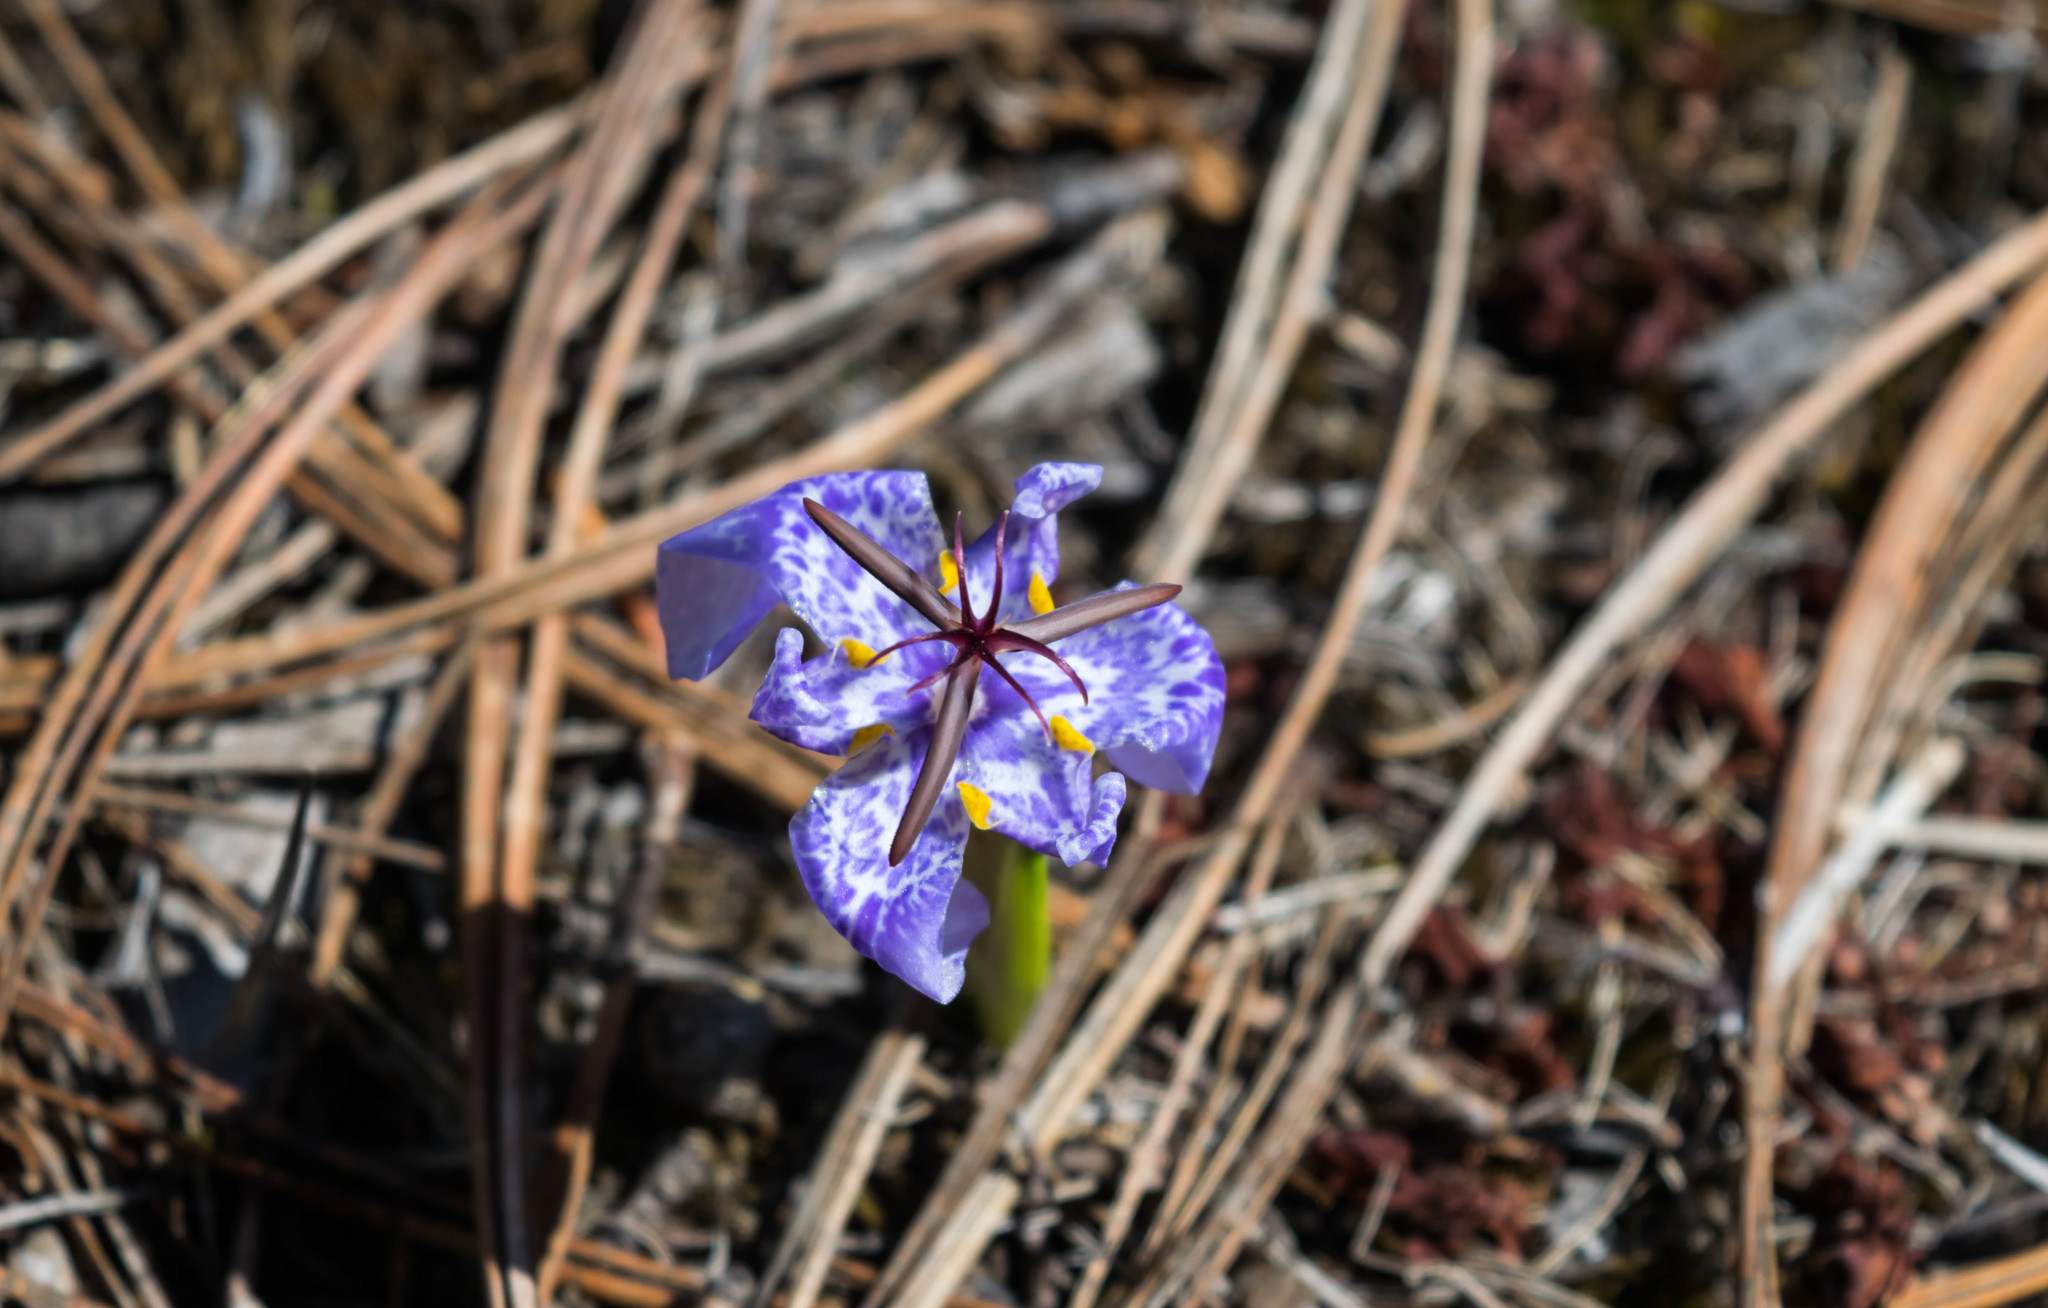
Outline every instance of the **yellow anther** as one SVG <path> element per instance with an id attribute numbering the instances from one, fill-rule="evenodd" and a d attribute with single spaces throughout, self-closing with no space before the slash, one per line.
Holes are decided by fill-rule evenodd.
<path id="1" fill-rule="evenodd" d="M 859 729 L 854 736 L 848 750 L 849 755 L 860 752 L 883 737 L 897 735 L 888 723 L 877 723 Z"/>
<path id="2" fill-rule="evenodd" d="M 1029 585 L 1027 595 L 1030 606 L 1034 613 L 1042 615 L 1051 611 L 1055 605 L 1048 587 L 1041 575 L 1034 570 Z"/>
<path id="3" fill-rule="evenodd" d="M 846 654 L 849 664 L 856 670 L 862 670 L 869 666 L 876 656 L 873 648 L 856 639 L 846 638 L 839 642 L 841 648 Z"/>
<path id="4" fill-rule="evenodd" d="M 986 830 L 990 825 L 991 798 L 983 791 L 967 782 L 958 782 L 957 788 L 968 815 L 976 828 Z"/>
<path id="5" fill-rule="evenodd" d="M 1086 754 L 1093 754 L 1095 747 L 1091 741 L 1062 716 L 1055 715 L 1050 720 L 1053 740 L 1060 749 Z"/>
<path id="6" fill-rule="evenodd" d="M 940 589 L 941 593 L 951 593 L 957 586 L 959 581 L 958 570 L 953 555 L 949 552 L 942 552 L 939 559 L 942 582 Z"/>

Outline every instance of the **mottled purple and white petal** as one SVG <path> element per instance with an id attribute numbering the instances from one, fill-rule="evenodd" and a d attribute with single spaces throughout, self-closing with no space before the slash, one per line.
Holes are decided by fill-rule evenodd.
<path id="1" fill-rule="evenodd" d="M 1105 470 L 1099 464 L 1068 462 L 1044 462 L 1035 465 L 1015 480 L 1011 511 L 1014 515 L 1035 521 L 1047 519 L 1099 487 Z"/>
<path id="2" fill-rule="evenodd" d="M 931 629 L 930 624 L 857 565 L 812 522 L 802 507 L 804 497 L 817 499 L 898 557 L 926 570 L 932 569 L 943 540 L 924 475 L 905 471 L 827 474 L 798 482 L 664 542 L 657 558 L 657 598 L 672 676 L 697 679 L 719 666 L 780 599 L 830 645 L 852 639 L 871 651 Z"/>
<path id="3" fill-rule="evenodd" d="M 778 632 L 774 658 L 751 707 L 750 717 L 777 737 L 803 748 L 840 755 L 883 734 L 875 729 L 882 726 L 899 737 L 930 724 L 932 690 L 907 693 L 917 682 L 946 665 L 952 650 L 941 641 L 912 646 L 861 667 L 843 645 L 805 661 L 805 637 L 793 627 Z"/>
<path id="4" fill-rule="evenodd" d="M 966 947 L 988 922 L 988 903 L 972 885 L 961 880 L 962 853 L 971 825 L 955 788 L 949 785 L 919 840 L 900 866 L 890 867 L 887 850 L 929 742 L 928 730 L 903 738 L 886 738 L 857 754 L 818 786 L 809 803 L 790 823 L 790 837 L 800 877 L 822 914 L 857 950 L 932 999 L 949 1003 L 963 986 Z"/>
<path id="5" fill-rule="evenodd" d="M 985 819 L 989 828 L 1038 852 L 1059 857 L 1069 867 L 1083 862 L 1106 865 L 1117 836 L 1117 820 L 1126 798 L 1126 779 L 1113 771 L 1093 778 L 1092 751 L 1071 728 L 1050 738 L 1009 687 L 984 681 L 987 709 L 970 727 L 958 770 L 962 780 L 976 787 L 990 799 Z"/>
<path id="6" fill-rule="evenodd" d="M 1039 463 L 1017 478 L 1005 536 L 1004 561 L 1005 588 L 999 618 L 1008 621 L 1029 617 L 1036 611 L 1031 602 L 1033 576 L 1038 577 L 1042 599 L 1059 574 L 1057 512 L 1097 488 L 1104 472 L 1100 465 L 1076 463 Z M 966 550 L 971 598 L 978 612 L 983 611 L 993 590 L 995 529 L 993 525 Z M 948 598 L 957 599 L 957 592 L 948 592 Z"/>
<path id="7" fill-rule="evenodd" d="M 1179 793 L 1196 793 L 1205 781 L 1221 729 L 1225 673 L 1208 633 L 1176 604 L 1168 603 L 1068 636 L 1052 645 L 1090 688 L 1090 702 L 1084 706 L 1062 675 L 1042 659 L 1020 654 L 1004 655 L 1003 662 L 1049 714 L 1060 713 L 1117 769 L 1142 784 Z"/>

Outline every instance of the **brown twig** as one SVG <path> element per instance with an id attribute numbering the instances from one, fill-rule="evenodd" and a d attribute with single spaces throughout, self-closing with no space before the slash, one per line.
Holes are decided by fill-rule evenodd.
<path id="1" fill-rule="evenodd" d="M 1211 1139 L 1234 1090 L 1231 1071 L 1236 1065 L 1248 1027 L 1252 995 L 1248 986 L 1237 995 L 1219 1041 L 1215 1064 L 1217 1071 L 1189 1133 L 1189 1140 L 1205 1143 Z M 1149 1230 L 1140 1247 L 1140 1260 L 1151 1263 L 1167 1238 L 1185 1229 L 1186 1223 L 1180 1220 L 1185 1200 L 1196 1184 L 1206 1154 L 1200 1147 L 1183 1150 L 1174 1163 Z M 1251 904 L 1265 896 L 1277 869 L 1286 840 L 1288 824 L 1276 821 L 1266 824 L 1252 853 L 1242 903 Z M 1233 982 L 1249 963 L 1252 935 L 1248 932 L 1234 936 L 1223 964 L 1218 970 L 1218 981 L 1228 976 Z M 1110 1243 L 1107 1227 L 1103 1237 L 1106 1248 Z"/>
<path id="2" fill-rule="evenodd" d="M 2039 0 L 2020 0 L 2016 4 L 1998 0 L 1831 0 L 1836 4 L 1944 32 L 1985 34 L 2005 31 L 2017 26 L 2048 32 L 2048 5 Z"/>
<path id="3" fill-rule="evenodd" d="M 872 1170 L 909 1082 L 924 1053 L 924 1037 L 892 1030 L 875 1042 L 872 1056 L 877 1067 L 870 1093 L 857 1100 L 850 1094 L 842 1111 L 853 1129 L 843 1162 L 829 1171 L 821 1167 L 811 1182 L 822 1189 L 812 1229 L 805 1233 L 809 1242 L 792 1284 L 785 1308 L 812 1308 L 836 1259 L 840 1237 Z"/>
<path id="4" fill-rule="evenodd" d="M 466 1004 L 474 1040 L 468 1059 L 475 1181 L 489 1294 L 495 1307 L 527 1308 L 536 1292 L 527 1203 L 523 1082 L 527 932 L 533 905 L 533 854 L 560 690 L 528 703 L 529 716 L 507 790 L 506 762 L 519 649 L 509 634 L 485 635 L 470 681 L 462 808 L 462 952 Z M 499 379 L 478 482 L 474 550 L 475 575 L 485 579 L 512 569 L 525 557 L 544 426 L 555 395 L 559 356 L 576 319 L 573 289 L 581 280 L 654 150 L 659 112 L 684 90 L 682 49 L 700 33 L 695 0 L 650 0 L 636 9 L 620 65 L 602 87 L 593 128 L 570 160 L 558 202 L 536 248 Z M 535 650 L 541 675 L 559 678 L 559 641 L 552 651 Z M 618 349 L 613 332 L 605 352 L 612 371 L 623 367 L 610 359 Z M 579 517 L 557 518 L 558 531 L 573 531 Z M 651 308 L 652 283 L 640 291 Z"/>
<path id="5" fill-rule="evenodd" d="M 241 469 L 259 440 L 315 367 L 340 350 L 342 335 L 360 324 L 365 308 L 340 313 L 325 340 L 283 362 L 245 396 L 223 424 L 233 424 L 203 471 L 159 520 L 108 595 L 105 618 L 69 666 L 47 706 L 0 805 L 0 923 L 17 903 L 37 840 L 93 731 L 101 722 L 121 688 L 120 677 L 101 675 L 110 662 L 122 671 L 130 668 L 169 599 L 170 585 L 151 588 L 183 537 L 201 518 L 228 478 Z M 30 933 L 13 936 L 10 966 L 17 977 Z M 55 875 L 44 875 L 42 884 L 49 887 Z M 0 1025 L 6 1021 L 7 1011 L 0 1007 Z"/>
<path id="6" fill-rule="evenodd" d="M 2015 230 L 1874 330 L 1750 438 L 1744 448 L 1690 501 L 1625 578 L 1611 589 L 1553 660 L 1466 779 L 1450 812 L 1442 819 L 1380 930 L 1405 939 L 1438 896 L 1588 686 L 1608 665 L 1613 651 L 1660 619 L 1761 508 L 1776 483 L 1840 416 L 1871 393 L 1882 381 L 2048 259 L 2048 214 Z"/>
<path id="7" fill-rule="evenodd" d="M 1263 190 L 1252 238 L 1186 451 L 1157 517 L 1133 555 L 1132 574 L 1163 581 L 1184 581 L 1190 576 L 1265 430 L 1312 325 L 1319 319 L 1335 251 L 1350 213 L 1358 175 L 1384 105 L 1406 5 L 1398 0 L 1345 0 L 1332 8 L 1321 35 L 1318 54 L 1273 175 Z"/>
<path id="8" fill-rule="evenodd" d="M 638 980 L 638 968 L 670 854 L 689 803 L 695 777 L 695 755 L 687 741 L 652 739 L 644 747 L 654 799 L 642 842 L 640 864 L 616 912 L 610 962 L 613 971 L 598 1010 L 593 1037 L 585 1049 L 554 1136 L 553 1149 L 536 1187 L 540 1212 L 555 1212 L 538 1280 L 538 1298 L 550 1303 L 563 1272 L 589 1179 L 597 1120 Z"/>
<path id="9" fill-rule="evenodd" d="M 121 105 L 53 0 L 30 0 L 30 14 L 98 126 L 165 220 L 169 229 L 220 291 L 230 293 L 242 288 L 251 278 L 254 261 L 228 244 L 193 212 L 171 175 Z M 352 402 L 342 407 L 342 424 L 370 460 L 365 483 L 391 491 L 395 505 L 416 510 L 420 521 L 452 538 L 459 527 L 460 509 L 443 489 L 398 458 L 389 439 Z M 265 309 L 252 320 L 273 347 L 282 351 L 294 345 L 294 334 L 273 311 Z"/>
<path id="10" fill-rule="evenodd" d="M 296 473 L 287 485 L 297 499 L 360 542 L 396 571 L 432 587 L 454 580 L 454 555 L 378 494 L 391 485 L 337 439 L 315 445 L 308 470 Z M 0 240 L 69 306 L 132 356 L 146 355 L 152 343 L 141 324 L 111 311 L 78 270 L 9 208 L 0 205 Z M 174 315 L 189 319 L 197 310 L 159 260 L 139 257 L 146 247 L 133 240 L 114 242 L 156 288 Z M 172 380 L 172 389 L 182 402 L 207 421 L 219 421 L 227 406 L 197 373 Z M 222 343 L 213 352 L 232 377 L 246 384 L 254 370 L 230 347 Z M 11 179 L 16 192 L 23 191 L 20 174 Z M 337 491 L 336 486 L 359 486 L 352 494 Z"/>
<path id="11" fill-rule="evenodd" d="M 1890 1302 L 1891 1308 L 1997 1308 L 2037 1296 L 2048 1289 L 2048 1247 L 2038 1247 L 1968 1267 L 1932 1274 L 1909 1283 Z"/>
<path id="12" fill-rule="evenodd" d="M 100 677 L 81 732 L 68 713 L 47 715 L 36 744 L 56 756 L 57 774 L 16 782 L 3 815 L 13 820 L 0 828 L 7 872 L 5 897 L 11 900 L 20 890 L 39 816 L 65 783 L 90 790 L 183 621 L 262 507 L 295 469 L 306 448 L 359 384 L 389 340 L 429 310 L 475 254 L 509 238 L 537 216 L 548 188 L 534 187 L 499 211 L 490 195 L 432 243 L 407 277 L 361 312 L 340 314 L 305 356 L 319 363 L 333 359 L 308 398 L 252 463 L 212 518 L 210 530 L 197 533 L 169 564 L 115 650 L 116 675 Z M 253 420 L 243 438 L 225 444 L 209 469 L 213 475 L 188 488 L 189 517 L 175 511 L 159 523 L 155 551 L 147 548 L 115 595 L 136 604 L 155 562 L 190 521 L 228 470 L 236 468 L 265 424 Z M 70 807 L 45 857 L 51 870 L 41 877 L 20 920 L 0 983 L 0 1022 L 10 1008 L 28 950 L 81 817 L 80 805 Z M 95 750 L 74 777 L 71 772 L 93 726 L 105 725 Z M 84 686 L 69 679 L 59 693 L 83 697 Z M 94 662 L 105 657 L 103 641 L 96 637 Z M 273 406 L 279 401 L 275 390 L 263 398 Z M 265 406 L 258 403 L 252 418 L 261 418 Z M 58 736 L 70 737 L 60 751 Z M 102 630 L 119 625 L 112 617 Z"/>
<path id="13" fill-rule="evenodd" d="M 1328 696 L 1365 608 L 1370 579 L 1394 541 L 1431 430 L 1462 316 L 1476 224 L 1479 172 L 1493 64 L 1493 20 L 1489 0 L 1455 0 L 1456 62 L 1451 89 L 1451 144 L 1445 172 L 1443 218 L 1423 332 L 1382 487 L 1308 671 L 1290 703 L 1266 758 L 1284 749 L 1291 760 Z M 1170 1250 L 1150 1296 L 1137 1296 L 1148 1308 L 1188 1285 L 1203 1285 L 1229 1265 L 1264 1212 L 1317 1124 L 1348 1055 L 1360 1042 L 1371 1015 L 1359 1003 L 1380 984 L 1409 939 L 1391 920 L 1391 911 L 1379 922 L 1358 964 L 1357 975 L 1340 988 L 1322 1015 L 1320 1035 L 1295 1070 L 1281 1099 L 1209 1220 Z M 1269 771 L 1264 759 L 1244 802 L 1272 803 L 1258 785 Z"/>
<path id="14" fill-rule="evenodd" d="M 557 483 L 547 554 L 558 557 L 573 549 L 588 510 L 625 375 L 678 250 L 687 223 L 710 179 L 727 96 L 722 79 L 699 108 L 689 158 L 669 179 L 608 329 L 591 379 L 579 407 Z M 538 855 L 553 733 L 568 672 L 570 624 L 565 612 L 543 613 L 532 634 L 524 699 L 527 714 L 515 753 L 505 810 L 500 880 L 506 894 L 532 883 Z M 543 1183 L 541 1213 L 555 1212 L 537 1289 L 542 1303 L 550 1302 L 588 1169 L 591 1134 L 632 988 L 631 979 L 618 979 L 608 987 L 596 1037 L 585 1057 L 557 1142 L 553 1165 L 569 1174 Z M 514 994 L 524 981 L 508 973 L 504 980 Z"/>
<path id="15" fill-rule="evenodd" d="M 1904 128 L 1911 97 L 1913 66 L 1909 57 L 1892 44 L 1887 44 L 1879 60 L 1875 87 L 1866 108 L 1864 126 L 1849 167 L 1848 190 L 1831 257 L 1832 269 L 1837 276 L 1853 270 L 1862 260 L 1874 236 L 1882 214 L 1890 172 Z"/>
<path id="16" fill-rule="evenodd" d="M 1741 1236 L 1744 1303 L 1760 1308 L 1777 1303 L 1775 1245 L 1770 1236 L 1775 1128 L 1787 1023 L 1772 934 L 1820 863 L 1836 810 L 1847 792 L 1863 739 L 1894 681 L 1890 676 L 1933 588 L 1943 588 L 1944 573 L 1935 566 L 1961 522 L 1978 514 L 1976 486 L 2048 381 L 2048 278 L 2038 278 L 1960 365 L 1896 471 L 1830 626 L 1817 679 L 1807 701 L 1782 787 L 1759 912 L 1751 1013 L 1753 1040 L 1744 1116 L 1748 1141 Z"/>
<path id="17" fill-rule="evenodd" d="M 412 220 L 499 177 L 527 167 L 556 149 L 576 127 L 584 107 L 573 104 L 535 116 L 505 133 L 440 164 L 360 208 L 252 280 L 212 310 L 139 360 L 136 365 L 43 423 L 0 446 L 0 481 L 12 480 L 136 400 L 156 389 L 241 327 L 288 296 L 308 286 L 365 247 Z"/>
<path id="18" fill-rule="evenodd" d="M 223 675 L 277 667 L 452 618 L 469 618 L 488 631 L 523 625 L 542 613 L 611 595 L 644 584 L 653 574 L 655 543 L 796 480 L 830 471 L 870 466 L 886 458 L 1039 343 L 1079 304 L 1155 259 L 1164 233 L 1158 214 L 1143 212 L 1115 223 L 1061 265 L 1047 281 L 970 347 L 895 401 L 788 456 L 760 466 L 709 491 L 683 496 L 671 504 L 622 520 L 601 536 L 559 559 L 533 559 L 497 577 L 473 580 L 432 596 L 346 620 L 216 644 L 184 655 L 167 668 L 162 685 L 189 685 Z"/>
<path id="19" fill-rule="evenodd" d="M 102 783 L 94 792 L 94 802 L 103 807 L 188 814 L 266 830 L 290 830 L 292 822 L 243 811 L 233 805 L 192 798 L 177 792 L 150 790 Z M 368 859 L 380 859 L 429 871 L 443 871 L 447 863 L 438 851 L 411 841 L 393 840 L 367 830 L 352 830 L 315 823 L 306 828 L 307 840 Z"/>
<path id="20" fill-rule="evenodd" d="M 442 725 L 466 683 L 474 657 L 473 644 L 465 643 L 444 661 L 427 696 L 419 720 L 387 760 L 361 804 L 358 820 L 364 833 L 380 836 L 387 831 Z M 369 878 L 374 866 L 370 857 L 358 856 L 342 861 L 338 854 L 330 854 L 322 873 L 323 882 L 329 887 L 308 974 L 315 987 L 327 984 L 344 959 L 360 902 L 360 888 Z"/>

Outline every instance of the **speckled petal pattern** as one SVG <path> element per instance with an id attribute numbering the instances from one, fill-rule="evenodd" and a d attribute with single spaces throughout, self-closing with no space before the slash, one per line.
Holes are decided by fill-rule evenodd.
<path id="1" fill-rule="evenodd" d="M 897 556 L 931 572 L 942 539 L 924 475 L 904 472 L 865 472 L 825 475 L 798 482 L 663 543 L 657 562 L 657 598 L 672 677 L 697 679 L 718 667 L 781 599 L 827 643 L 853 638 L 874 649 L 931 629 L 930 624 L 861 569 L 812 523 L 801 506 L 804 497 L 816 498 Z"/>
<path id="2" fill-rule="evenodd" d="M 1049 714 L 1063 714 L 1117 769 L 1142 784 L 1179 793 L 1196 793 L 1205 781 L 1221 727 L 1225 673 L 1209 635 L 1176 604 L 1167 603 L 1066 638 L 1052 647 L 1076 669 L 1090 691 L 1090 703 L 1084 707 L 1068 682 L 1042 658 L 1011 654 L 1002 660 Z M 993 685 L 1023 712 L 1029 713 L 996 678 L 984 678 L 984 686 Z"/>
<path id="3" fill-rule="evenodd" d="M 903 738 L 887 738 L 862 751 L 818 787 L 809 803 L 789 824 L 792 846 L 804 885 L 831 925 L 864 955 L 938 1002 L 950 1002 L 963 986 L 966 946 L 988 923 L 988 905 L 978 891 L 960 879 L 963 849 L 971 826 L 955 789 L 949 785 L 925 830 L 901 866 L 889 867 L 887 849 L 929 742 L 928 730 Z"/>
<path id="4" fill-rule="evenodd" d="M 1057 512 L 1095 489 L 1101 481 L 1102 467 L 1093 464 L 1040 463 L 1018 478 L 1004 548 L 1005 589 L 999 617 L 1006 622 L 1033 616 L 1028 599 L 1029 583 L 1035 571 L 1049 587 L 1059 575 Z M 994 573 L 994 529 L 993 524 L 965 550 L 972 603 L 978 612 L 984 611 L 992 592 Z"/>
<path id="5" fill-rule="evenodd" d="M 906 648 L 864 669 L 855 667 L 841 646 L 805 661 L 803 635 L 792 627 L 778 632 L 774 660 L 752 705 L 751 718 L 788 743 L 825 753 L 845 754 L 860 730 L 880 723 L 902 737 L 931 723 L 933 690 L 905 694 L 917 681 L 944 666 L 952 651 L 944 643 L 934 642 Z"/>
<path id="6" fill-rule="evenodd" d="M 991 695 L 993 710 L 971 724 L 959 767 L 961 777 L 990 795 L 989 827 L 1038 852 L 1059 857 L 1068 867 L 1084 862 L 1105 865 L 1115 844 L 1117 820 L 1126 798 L 1126 778 L 1112 771 L 1093 779 L 1090 753 L 1060 748 L 1005 686 L 1000 701 Z"/>

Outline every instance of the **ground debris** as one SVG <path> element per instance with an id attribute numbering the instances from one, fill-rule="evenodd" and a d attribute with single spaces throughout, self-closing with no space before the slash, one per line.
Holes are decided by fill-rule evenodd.
<path id="1" fill-rule="evenodd" d="M 1541 1 L 805 0 L 278 0 L 23 4 L 0 15 L 0 1297 L 46 1308 L 393 1303 L 849 1308 L 1165 1308 L 1169 1304 L 1991 1308 L 2048 1292 L 2048 712 L 2047 395 L 2048 115 L 2032 6 L 1961 0 L 1569 6 Z M 856 463 L 916 469 L 973 534 L 1040 461 L 1100 464 L 1101 490 L 1061 514 L 1056 602 L 1132 579 L 1172 581 L 1223 657 L 1227 709 L 1201 795 L 1132 794 L 1111 866 L 1051 870 L 1052 982 L 1008 1052 L 986 1045 L 969 1010 L 924 1004 L 833 932 L 794 875 L 787 821 L 840 762 L 772 740 L 748 716 L 785 610 L 706 682 L 671 681 L 649 586 L 656 543 L 710 503 Z"/>

